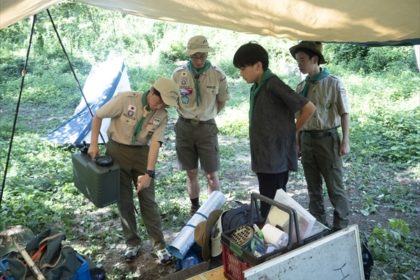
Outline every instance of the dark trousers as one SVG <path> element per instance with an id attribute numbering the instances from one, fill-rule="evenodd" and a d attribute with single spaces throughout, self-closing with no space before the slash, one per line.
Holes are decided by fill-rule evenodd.
<path id="1" fill-rule="evenodd" d="M 259 190 L 260 194 L 269 198 L 273 200 L 278 189 L 282 189 L 286 192 L 286 185 L 288 181 L 289 175 L 289 171 L 285 171 L 287 172 L 271 174 L 263 173 L 257 173 L 258 180 L 259 184 Z M 270 205 L 263 202 L 261 204 L 261 214 L 263 218 L 266 218 L 270 209 Z"/>
<path id="2" fill-rule="evenodd" d="M 139 147 L 119 144 L 111 140 L 107 145 L 107 152 L 120 167 L 120 199 L 117 204 L 120 216 L 125 240 L 127 245 L 134 246 L 141 244 L 141 238 L 137 231 L 136 213 L 134 199 L 134 187 L 137 181 L 137 176 L 145 174 L 147 165 L 147 160 L 149 149 L 148 145 Z M 143 222 L 150 237 L 152 244 L 160 243 L 164 244 L 164 237 L 162 231 L 161 219 L 158 204 L 156 203 L 155 196 L 154 182 L 152 181 L 151 185 L 147 188 L 143 189 L 137 196 L 140 204 L 140 212 L 142 216 Z"/>
<path id="3" fill-rule="evenodd" d="M 337 131 L 334 129 L 323 132 L 315 133 L 303 132 L 301 138 L 302 160 L 302 164 L 308 188 L 309 200 L 309 211 L 318 221 L 324 224 L 328 224 L 326 210 L 324 205 L 323 182 L 324 179 L 327 190 L 328 196 L 334 209 L 333 220 L 333 228 L 337 229 L 341 229 L 347 226 L 349 222 L 349 203 L 347 197 L 347 193 L 343 181 L 343 166 L 342 159 L 339 154 L 340 140 Z"/>

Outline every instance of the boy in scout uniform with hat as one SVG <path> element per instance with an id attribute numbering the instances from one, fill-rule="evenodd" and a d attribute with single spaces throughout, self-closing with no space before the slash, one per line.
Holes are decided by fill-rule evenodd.
<path id="1" fill-rule="evenodd" d="M 160 147 L 163 141 L 164 133 L 167 122 L 167 113 L 165 109 L 168 106 L 177 106 L 178 101 L 178 86 L 171 79 L 159 78 L 146 93 L 132 92 L 122 92 L 117 94 L 107 103 L 97 110 L 92 122 L 91 143 L 87 153 L 93 158 L 99 155 L 98 142 L 98 137 L 103 118 L 112 118 L 107 133 L 109 140 L 107 144 L 106 152 L 120 167 L 120 198 L 117 204 L 127 248 L 123 256 L 128 260 L 133 260 L 140 252 L 141 239 L 137 232 L 137 227 L 133 197 L 133 182 L 137 187 L 137 194 L 140 204 L 140 211 L 148 233 L 151 239 L 154 251 L 165 248 L 165 242 L 161 227 L 161 220 L 158 206 L 155 200 L 154 180 L 155 176 L 155 167 Z"/>
<path id="2" fill-rule="evenodd" d="M 198 160 L 207 177 L 208 193 L 219 189 L 219 180 L 217 172 L 220 164 L 218 142 L 218 131 L 216 123 L 214 119 L 223 108 L 226 102 L 229 98 L 226 76 L 221 69 L 215 66 L 207 59 L 210 48 L 206 37 L 200 35 L 192 37 L 188 42 L 187 47 L 187 53 L 190 58 L 186 64 L 176 69 L 173 74 L 173 80 L 179 85 L 179 104 L 178 111 L 179 117 L 175 126 L 176 140 L 176 149 L 178 160 L 182 170 L 186 170 L 187 176 L 187 189 L 191 202 L 191 207 L 190 214 L 193 215 L 200 206 L 199 201 L 199 195 L 200 189 L 198 181 Z"/>
<path id="3" fill-rule="evenodd" d="M 298 142 L 302 157 L 302 163 L 308 188 L 310 213 L 316 217 L 318 221 L 327 225 L 326 215 L 323 198 L 322 179 L 324 179 L 327 189 L 329 198 L 334 208 L 332 229 L 337 230 L 348 226 L 349 205 L 343 181 L 343 169 L 342 156 L 350 152 L 349 141 L 349 106 L 346 91 L 342 82 L 336 77 L 330 74 L 326 68 L 319 66 L 326 62 L 322 52 L 322 46 L 321 42 L 303 41 L 289 49 L 291 54 L 296 60 L 300 71 L 308 77 L 298 85 L 296 91 L 313 102 L 317 109 L 311 119 L 304 125 Z M 341 125 L 341 140 L 337 131 Z"/>

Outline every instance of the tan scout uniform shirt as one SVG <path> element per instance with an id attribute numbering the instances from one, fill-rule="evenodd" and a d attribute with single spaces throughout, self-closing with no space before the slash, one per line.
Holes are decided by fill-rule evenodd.
<path id="1" fill-rule="evenodd" d="M 149 145 L 150 141 L 163 141 L 164 132 L 167 122 L 167 113 L 164 109 L 148 112 L 144 110 L 145 104 L 142 104 L 142 94 L 137 92 L 121 92 L 115 96 L 106 104 L 96 111 L 96 115 L 101 118 L 111 118 L 111 122 L 107 132 L 109 138 L 118 143 L 128 145 Z M 142 128 L 134 144 L 132 143 L 132 139 L 137 122 L 140 121 L 145 113 L 145 118 L 143 122 Z"/>
<path id="2" fill-rule="evenodd" d="M 201 102 L 197 107 L 196 95 L 194 83 L 194 78 L 186 65 L 184 65 L 176 69 L 173 74 L 173 79 L 180 87 L 180 95 L 178 112 L 183 118 L 190 119 L 194 119 L 202 121 L 206 121 L 215 118 L 217 114 L 217 101 L 227 101 L 230 97 L 228 92 L 226 76 L 221 69 L 215 66 L 211 66 L 207 71 L 200 75 L 199 79 L 200 83 Z"/>
<path id="3" fill-rule="evenodd" d="M 341 125 L 341 115 L 345 113 L 349 113 L 349 106 L 346 91 L 342 82 L 336 76 L 329 75 L 329 76 L 321 80 L 314 82 L 316 83 L 310 82 L 307 99 L 313 102 L 316 107 L 316 109 L 312 117 L 306 122 L 302 128 L 303 131 L 308 130 L 321 130 L 330 129 Z M 296 92 L 300 93 L 304 89 L 305 81 L 298 84 Z"/>

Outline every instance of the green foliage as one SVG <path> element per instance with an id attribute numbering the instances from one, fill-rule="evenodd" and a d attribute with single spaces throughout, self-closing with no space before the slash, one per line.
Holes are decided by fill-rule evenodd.
<path id="1" fill-rule="evenodd" d="M 361 45 L 341 43 L 342 44 L 334 43 L 325 44 L 325 55 L 328 61 L 344 66 L 351 71 L 371 73 L 378 72 L 389 71 L 396 74 L 406 70 L 412 71 L 416 71 L 417 68 L 415 60 L 415 56 L 413 47 L 370 47 Z"/>
<path id="2" fill-rule="evenodd" d="M 238 79 L 240 78 L 239 71 L 233 64 L 231 59 L 224 59 L 220 61 L 218 65 L 221 69 L 223 69 L 225 74 L 230 77 L 234 79 Z"/>
<path id="3" fill-rule="evenodd" d="M 170 45 L 168 50 L 163 50 L 161 53 L 162 59 L 165 60 L 175 62 L 179 60 L 184 61 L 188 60 L 188 56 L 185 50 L 185 43 L 180 41 L 176 41 L 171 44 Z"/>
<path id="4" fill-rule="evenodd" d="M 324 56 L 328 62 L 332 62 L 336 64 L 348 65 L 350 69 L 354 68 L 358 69 L 362 68 L 363 60 L 368 56 L 369 48 L 365 46 L 352 44 L 339 44 L 332 43 L 330 44 L 325 44 L 324 49 Z"/>
<path id="5" fill-rule="evenodd" d="M 418 93 L 420 89 L 420 78 L 418 74 L 406 71 L 397 76 L 393 75 L 392 72 L 381 75 L 370 75 L 366 77 L 353 74 L 347 77 L 344 81 L 348 91 L 354 98 L 349 99 L 352 103 L 351 124 L 351 144 L 353 152 L 360 156 L 365 157 L 367 156 L 395 163 L 401 165 L 409 165 L 419 160 L 420 154 L 420 136 L 418 132 L 420 114 L 418 100 Z"/>
<path id="6" fill-rule="evenodd" d="M 371 185 L 367 187 L 370 189 L 367 192 L 366 187 L 361 186 L 360 188 L 363 193 L 362 202 L 362 206 L 359 211 L 365 216 L 377 213 L 381 206 L 385 204 L 389 204 L 391 209 L 397 211 L 404 213 L 411 213 L 415 214 L 416 210 L 416 204 L 415 206 L 416 197 L 410 189 L 406 186 L 392 186 L 376 187 Z"/>
<path id="7" fill-rule="evenodd" d="M 364 155 L 370 155 L 373 157 L 403 165 L 418 162 L 420 158 L 420 136 L 418 132 L 420 112 L 418 108 L 413 110 L 397 112 L 391 115 L 384 112 L 373 112 L 367 116 L 369 120 L 364 123 L 355 123 L 356 128 L 353 134 L 353 139 L 360 139 L 360 150 L 356 146 L 356 151 Z"/>
<path id="8" fill-rule="evenodd" d="M 239 121 L 231 123 L 225 125 L 220 128 L 220 133 L 228 136 L 238 137 L 236 138 L 248 137 L 248 122 L 244 121 Z"/>
<path id="9" fill-rule="evenodd" d="M 176 66 L 175 64 L 168 62 L 164 62 L 166 63 L 147 67 L 148 68 L 129 68 L 128 70 L 130 82 L 132 89 L 142 91 L 147 91 L 151 86 L 155 80 L 161 76 L 166 77 L 170 77 L 172 73 Z"/>
<path id="10" fill-rule="evenodd" d="M 391 272 L 394 274 L 399 273 L 406 273 L 410 271 L 415 260 L 408 260 L 402 261 L 402 259 L 396 259 L 392 257 L 393 252 L 416 253 L 416 248 L 409 245 L 409 243 L 416 242 L 416 240 L 409 240 L 410 228 L 407 222 L 401 219 L 389 219 L 389 228 L 384 228 L 380 226 L 376 226 L 373 230 L 369 238 L 369 245 L 372 250 L 373 257 L 378 262 L 386 262 L 387 264 L 386 271 Z"/>
<path id="11" fill-rule="evenodd" d="M 377 47 L 375 48 L 370 48 L 368 54 L 366 63 L 367 69 L 371 72 L 377 71 L 382 72 L 386 70 L 398 75 L 403 70 L 410 70 L 415 71 L 417 67 L 415 63 L 415 55 L 413 47 Z"/>

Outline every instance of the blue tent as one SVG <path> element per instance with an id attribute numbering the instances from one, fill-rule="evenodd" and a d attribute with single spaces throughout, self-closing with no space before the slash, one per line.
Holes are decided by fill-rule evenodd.
<path id="1" fill-rule="evenodd" d="M 93 67 L 86 80 L 83 90 L 85 98 L 82 98 L 79 104 L 75 110 L 74 115 L 46 136 L 47 140 L 53 143 L 64 145 L 69 145 L 80 146 L 85 142 L 90 144 L 90 135 L 92 119 L 92 115 L 95 114 L 96 110 L 111 99 L 118 92 L 131 90 L 128 78 L 127 69 L 121 58 L 111 57 L 108 60 Z M 99 143 L 107 142 L 107 138 L 106 131 L 109 125 L 109 119 L 104 119 L 102 124 L 101 131 L 102 137 L 99 137 Z"/>

